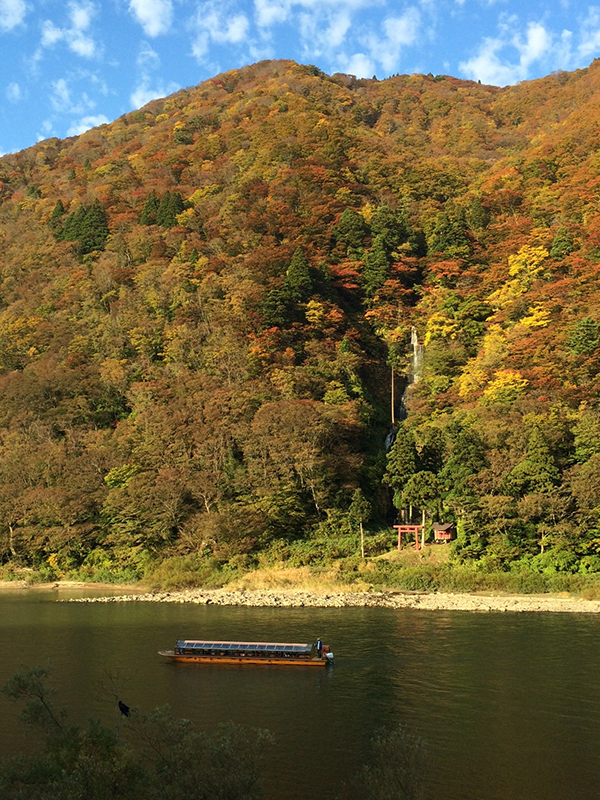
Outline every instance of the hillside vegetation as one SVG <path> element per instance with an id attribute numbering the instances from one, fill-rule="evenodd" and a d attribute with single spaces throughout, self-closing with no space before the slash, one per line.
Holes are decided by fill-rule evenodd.
<path id="1" fill-rule="evenodd" d="M 367 526 L 366 557 L 390 547 L 389 526 L 399 514 L 458 523 L 452 558 L 479 573 L 527 571 L 544 575 L 600 572 L 600 288 L 598 282 L 600 254 L 600 65 L 502 89 L 442 76 L 398 76 L 382 81 L 323 74 L 316 68 L 279 60 L 229 72 L 69 140 L 49 140 L 0 160 L 0 556 L 6 575 L 15 567 L 40 569 L 45 575 L 140 576 L 163 564 L 186 564 L 199 580 L 224 579 L 265 560 L 297 567 L 346 557 L 348 571 L 357 570 L 358 525 Z M 406 420 L 401 405 L 413 325 L 426 349 L 422 375 L 408 390 Z M 393 428 L 390 409 L 391 367 L 396 376 Z M 397 435 L 388 454 L 384 442 L 390 432 Z"/>

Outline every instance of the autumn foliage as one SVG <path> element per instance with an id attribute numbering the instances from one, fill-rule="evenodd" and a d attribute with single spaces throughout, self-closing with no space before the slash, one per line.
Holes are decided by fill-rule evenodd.
<path id="1" fill-rule="evenodd" d="M 598 495 L 600 355 L 600 244 L 598 126 L 600 65 L 502 89 L 442 76 L 397 76 L 384 81 L 361 80 L 283 61 L 256 64 L 168 97 L 73 139 L 46 141 L 0 161 L 0 559 L 57 571 L 118 565 L 138 574 L 150 560 L 196 552 L 223 562 L 246 558 L 275 542 L 300 540 L 347 511 L 358 487 L 370 501 L 372 520 L 385 525 L 409 505 L 460 524 L 456 557 L 503 570 L 518 561 L 541 570 L 600 571 L 600 527 Z M 396 440 L 409 450 L 386 457 L 385 438 L 390 432 L 390 366 L 397 376 L 395 419 L 399 419 L 413 325 L 425 347 L 423 373 L 407 394 L 408 415 Z"/>

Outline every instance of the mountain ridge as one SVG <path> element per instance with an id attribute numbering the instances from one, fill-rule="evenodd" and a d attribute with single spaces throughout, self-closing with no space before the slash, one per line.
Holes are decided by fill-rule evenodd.
<path id="1" fill-rule="evenodd" d="M 600 451 L 597 408 L 600 329 L 598 181 L 598 65 L 501 89 L 445 76 L 396 76 L 383 81 L 353 78 L 286 61 L 266 62 L 227 72 L 69 140 L 48 140 L 0 159 L 0 503 L 1 558 L 58 572 L 126 569 L 137 575 L 157 560 L 191 555 L 221 564 L 250 564 L 258 553 L 307 539 L 332 542 L 340 531 L 354 536 L 358 489 L 371 501 L 364 518 L 381 525 L 411 507 L 458 522 L 457 559 L 507 569 L 513 564 L 555 571 L 600 571 L 594 474 Z M 425 365 L 419 382 L 408 389 L 408 419 L 395 427 L 396 443 L 386 458 L 383 441 L 390 428 L 390 367 L 397 376 L 396 399 L 403 395 L 412 326 L 425 344 Z M 396 424 L 404 410 L 397 399 L 393 414 Z"/>

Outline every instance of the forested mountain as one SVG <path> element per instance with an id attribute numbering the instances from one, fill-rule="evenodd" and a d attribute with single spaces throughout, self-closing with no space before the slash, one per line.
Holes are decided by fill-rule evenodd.
<path id="1" fill-rule="evenodd" d="M 48 565 L 60 574 L 82 565 L 118 565 L 141 571 L 151 559 L 196 552 L 236 564 L 260 549 L 344 530 L 353 515 L 383 526 L 408 506 L 460 525 L 455 557 L 506 570 L 517 562 L 539 570 L 600 571 L 600 418 L 598 414 L 600 359 L 600 65 L 502 89 L 443 76 L 398 76 L 382 81 L 324 74 L 314 67 L 279 60 L 232 71 L 67 141 L 52 139 L 0 160 L 0 557 L 22 565 Z M 390 366 L 397 374 L 396 397 L 401 398 L 413 325 L 425 349 L 423 372 L 407 396 L 408 413 L 387 456 L 384 442 L 390 431 Z M 358 487 L 372 509 L 361 513 Z"/>

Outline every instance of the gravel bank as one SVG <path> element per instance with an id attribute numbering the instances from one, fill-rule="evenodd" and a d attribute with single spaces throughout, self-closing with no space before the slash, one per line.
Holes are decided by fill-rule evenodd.
<path id="1" fill-rule="evenodd" d="M 408 608 L 434 611 L 445 610 L 488 612 L 541 612 L 600 613 L 600 602 L 569 597 L 544 595 L 526 596 L 507 596 L 440 593 L 367 592 L 317 593 L 298 590 L 246 591 L 189 589 L 180 591 L 77 598 L 64 601 L 94 603 L 137 602 L 187 603 L 210 605 L 266 607 L 367 607 Z"/>

